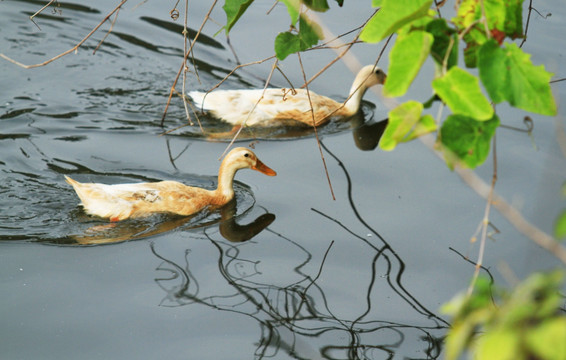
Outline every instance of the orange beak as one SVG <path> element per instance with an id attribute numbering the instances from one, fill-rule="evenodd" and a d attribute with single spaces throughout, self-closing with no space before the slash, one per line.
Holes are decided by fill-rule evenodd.
<path id="1" fill-rule="evenodd" d="M 267 166 L 258 159 L 256 159 L 256 165 L 251 168 L 254 170 L 256 170 L 266 175 L 271 176 L 275 176 L 277 173 L 273 170 Z"/>

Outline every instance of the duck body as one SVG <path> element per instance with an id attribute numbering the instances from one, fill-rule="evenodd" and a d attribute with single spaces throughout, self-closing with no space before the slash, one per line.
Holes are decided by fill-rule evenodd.
<path id="1" fill-rule="evenodd" d="M 214 208 L 223 206 L 234 198 L 233 181 L 235 174 L 239 169 L 250 168 L 271 176 L 277 175 L 274 171 L 261 162 L 252 151 L 244 148 L 234 148 L 224 159 L 220 167 L 218 181 L 218 187 L 214 190 L 188 186 L 174 181 L 164 181 L 149 183 L 117 184 L 111 185 L 96 183 L 80 183 L 66 176 L 66 180 L 74 189 L 81 201 L 81 205 L 88 214 L 97 216 L 115 221 L 146 216 L 156 213 L 169 213 L 187 216 L 197 213 L 207 208 Z"/>
<path id="2" fill-rule="evenodd" d="M 342 103 L 329 98 L 304 89 L 291 90 L 271 88 L 266 89 L 230 90 L 218 90 L 208 93 L 194 91 L 187 93 L 199 108 L 222 120 L 235 126 L 298 126 L 318 126 L 331 121 L 344 120 L 356 114 L 359 110 L 362 98 L 367 89 L 371 86 L 385 83 L 386 75 L 382 70 L 372 65 L 368 65 L 361 69 L 353 83 L 348 100 Z M 313 112 L 311 114 L 311 103 Z"/>

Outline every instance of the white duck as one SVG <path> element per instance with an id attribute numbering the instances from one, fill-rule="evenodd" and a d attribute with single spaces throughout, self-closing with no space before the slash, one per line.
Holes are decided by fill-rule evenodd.
<path id="1" fill-rule="evenodd" d="M 296 89 L 296 94 L 284 89 L 269 88 L 265 90 L 261 89 L 237 90 L 217 90 L 209 93 L 194 91 L 188 93 L 198 108 L 211 113 L 211 115 L 235 126 L 283 126 L 287 125 L 312 126 L 313 122 L 311 111 L 311 102 L 314 112 L 315 126 L 319 126 L 331 120 L 344 120 L 356 114 L 359 110 L 363 95 L 369 87 L 379 84 L 384 84 L 387 75 L 379 68 L 373 65 L 369 65 L 362 68 L 357 75 L 351 88 L 348 99 L 343 103 L 338 102 L 310 91 L 310 102 L 306 89 Z M 263 94 L 262 100 L 258 102 Z"/>
<path id="2" fill-rule="evenodd" d="M 130 218 L 140 217 L 156 213 L 171 213 L 185 216 L 194 214 L 208 207 L 221 207 L 234 198 L 233 180 L 236 172 L 240 169 L 249 168 L 263 173 L 269 176 L 275 176 L 276 172 L 261 162 L 251 150 L 240 147 L 229 152 L 222 161 L 219 171 L 217 189 L 213 190 L 187 186 L 181 183 L 173 181 L 165 181 L 150 183 L 143 183 L 110 185 L 95 183 L 80 183 L 66 176 L 66 180 L 74 189 L 81 201 L 83 207 L 88 214 L 110 219 L 110 221 L 118 221 Z"/>

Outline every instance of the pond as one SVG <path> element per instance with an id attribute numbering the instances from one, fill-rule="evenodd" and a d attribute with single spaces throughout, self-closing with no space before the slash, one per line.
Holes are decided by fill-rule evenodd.
<path id="1" fill-rule="evenodd" d="M 181 127 L 187 123 L 182 102 L 175 96 L 161 124 L 170 89 L 181 64 L 183 51 L 182 18 L 172 21 L 169 14 L 175 3 L 127 2 L 102 46 L 98 47 L 110 25 L 106 24 L 76 52 L 42 67 L 25 70 L 0 58 L 0 282 L 3 296 L 0 302 L 0 358 L 5 359 L 365 359 L 442 358 L 442 342 L 450 319 L 440 312 L 441 305 L 468 287 L 479 246 L 470 241 L 482 219 L 486 203 L 419 140 L 385 153 L 376 147 L 391 102 L 370 91 L 365 95 L 362 116 L 351 123 L 330 125 L 319 130 L 320 148 L 314 133 L 298 129 L 254 131 L 243 134 L 237 146 L 252 146 L 260 159 L 279 174 L 273 178 L 248 170 L 237 173 L 236 201 L 226 208 L 187 218 L 162 215 L 113 223 L 86 215 L 63 175 L 90 182 L 119 183 L 168 179 L 213 189 L 221 157 L 229 142 L 204 136 L 198 125 Z M 497 192 L 519 210 L 527 220 L 549 234 L 566 201 L 559 196 L 566 174 L 563 148 L 564 110 L 555 118 L 533 115 L 533 134 L 522 132 L 524 112 L 498 107 L 504 126 L 497 135 Z M 95 6 L 69 2 L 45 10 L 31 22 L 28 17 L 45 5 L 43 1 L 0 1 L 0 52 L 25 64 L 40 63 L 77 45 L 119 2 L 110 0 L 97 1 Z M 256 2 L 231 34 L 230 44 L 216 23 L 208 22 L 193 53 L 199 76 L 189 74 L 186 89 L 209 90 L 239 64 L 254 62 L 273 56 L 273 37 L 289 25 L 284 5 Z M 493 210 L 490 218 L 493 225 L 483 264 L 499 285 L 508 286 L 510 279 L 561 266 L 557 259 L 517 231 L 506 218 Z M 563 25 L 566 11 L 557 0 L 536 2 L 525 47 L 535 64 L 542 64 L 558 78 L 565 78 Z M 311 91 L 344 100 L 354 75 L 340 60 L 309 85 Z M 368 7 L 347 0 L 340 10 L 336 5 L 320 18 L 336 35 L 348 32 L 369 17 Z M 263 88 L 274 62 L 270 60 L 239 69 L 221 88 Z M 303 53 L 304 72 L 309 78 L 337 56 L 332 48 Z M 356 44 L 351 51 L 362 65 L 375 62 L 383 45 Z M 211 2 L 190 2 L 189 29 L 196 31 L 210 8 Z M 304 78 L 295 55 L 279 64 L 293 85 L 300 86 Z M 430 96 L 429 74 L 421 74 L 406 97 L 424 101 Z M 493 163 L 491 158 L 475 172 L 487 183 L 491 182 Z M 216 132 L 230 131 L 210 118 L 200 117 L 204 130 Z M 559 104 L 566 102 L 565 82 L 552 84 Z M 211 14 L 213 21 L 225 21 L 220 3 Z M 287 80 L 275 71 L 271 84 L 286 87 Z M 387 69 L 387 49 L 379 65 Z"/>

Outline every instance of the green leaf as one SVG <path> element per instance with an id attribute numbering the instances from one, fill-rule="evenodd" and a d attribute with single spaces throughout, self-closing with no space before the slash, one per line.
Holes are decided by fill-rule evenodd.
<path id="1" fill-rule="evenodd" d="M 488 100 L 484 95 L 481 90 L 478 79 L 464 70 L 455 66 L 450 69 L 444 76 L 433 80 L 432 86 L 435 91 L 445 103 L 449 106 L 453 113 L 468 116 L 480 121 L 488 120 L 492 118 L 494 113 L 493 109 Z"/>
<path id="2" fill-rule="evenodd" d="M 425 114 L 427 115 L 422 116 L 419 120 L 415 125 L 412 131 L 405 137 L 404 141 L 410 141 L 416 138 L 429 133 L 433 132 L 437 130 L 437 125 L 435 120 L 433 116 L 429 114 Z"/>
<path id="3" fill-rule="evenodd" d="M 384 0 L 372 0 L 372 7 L 381 7 Z"/>
<path id="4" fill-rule="evenodd" d="M 432 3 L 432 0 L 383 0 L 381 8 L 368 22 L 365 26 L 360 35 L 360 40 L 370 43 L 379 42 L 403 26 L 426 15 Z"/>
<path id="5" fill-rule="evenodd" d="M 464 59 L 466 66 L 472 68 L 476 67 L 477 59 L 477 51 L 488 39 L 488 35 L 484 23 L 480 21 L 483 19 L 482 2 L 479 0 L 463 0 L 458 7 L 457 16 L 452 19 L 453 22 L 461 32 L 466 31 L 463 39 L 467 45 L 464 50 Z M 523 0 L 484 0 L 483 2 L 487 19 L 487 24 L 489 32 L 489 36 L 495 36 L 501 42 L 505 36 L 513 38 L 522 37 L 522 4 Z"/>
<path id="6" fill-rule="evenodd" d="M 465 321 L 461 321 L 453 323 L 447 336 L 445 342 L 446 350 L 446 360 L 457 360 L 464 351 L 469 344 L 470 340 L 473 335 L 474 329 L 475 324 Z"/>
<path id="7" fill-rule="evenodd" d="M 433 40 L 433 36 L 427 32 L 421 31 L 414 31 L 407 34 L 399 35 L 392 50 L 389 52 L 390 64 L 388 71 L 388 77 L 383 89 L 385 96 L 395 97 L 404 95 L 414 79 L 417 75 L 422 65 L 428 56 Z"/>
<path id="8" fill-rule="evenodd" d="M 389 112 L 389 123 L 380 140 L 379 147 L 384 150 L 389 151 L 394 149 L 398 143 L 409 141 L 416 137 L 436 130 L 436 124 L 433 117 L 429 115 L 422 117 L 423 105 L 416 101 L 409 101 L 398 106 Z"/>
<path id="9" fill-rule="evenodd" d="M 533 353 L 537 355 L 536 359 L 552 360 L 559 359 L 566 360 L 566 317 L 562 316 L 563 317 L 557 317 L 544 321 L 534 329 L 526 333 L 526 344 Z"/>
<path id="10" fill-rule="evenodd" d="M 472 27 L 485 33 L 484 26 L 481 22 L 484 12 L 487 18 L 487 26 L 491 33 L 498 31 L 503 33 L 507 36 L 513 38 L 522 37 L 522 6 L 523 0 L 463 0 L 460 4 L 457 12 L 457 16 L 452 20 L 461 31 Z"/>
<path id="11" fill-rule="evenodd" d="M 223 8 L 225 12 L 227 17 L 227 21 L 224 28 L 227 35 L 231 29 L 246 10 L 251 4 L 254 0 L 226 0 Z"/>
<path id="12" fill-rule="evenodd" d="M 290 18 L 291 16 L 291 24 L 294 25 L 296 24 L 299 18 L 300 10 L 300 0 L 280 0 L 286 5 Z"/>
<path id="13" fill-rule="evenodd" d="M 302 0 L 302 1 L 306 6 L 315 11 L 322 12 L 324 12 L 329 9 L 329 8 L 328 4 L 326 0 Z"/>
<path id="14" fill-rule="evenodd" d="M 290 54 L 306 50 L 318 43 L 318 41 L 321 37 L 321 33 L 320 29 L 316 23 L 311 23 L 305 15 L 301 15 L 299 21 L 299 31 L 297 35 L 290 32 L 279 33 L 275 40 L 275 52 L 278 59 L 283 60 Z"/>
<path id="15" fill-rule="evenodd" d="M 480 78 L 492 100 L 497 103 L 507 100 L 513 106 L 532 112 L 552 116 L 556 115 L 557 109 L 549 83 L 552 74 L 546 71 L 543 65 L 534 66 L 530 60 L 530 55 L 522 51 L 516 44 L 506 43 L 504 47 L 499 47 L 496 41 L 490 40 L 480 47 L 478 54 L 478 63 Z"/>
<path id="16" fill-rule="evenodd" d="M 525 357 L 518 356 L 520 347 L 520 338 L 519 329 L 500 328 L 502 329 L 492 330 L 487 332 L 478 338 L 476 350 L 476 359 L 481 360 L 488 360 L 492 359 L 503 360 L 517 360 L 522 359 Z"/>
<path id="17" fill-rule="evenodd" d="M 566 237 L 566 210 L 563 210 L 562 212 L 557 219 L 555 224 L 554 231 L 554 232 L 556 239 L 562 239 Z"/>
<path id="18" fill-rule="evenodd" d="M 447 67 L 449 70 L 452 66 L 457 65 L 458 59 L 458 38 L 455 30 L 449 27 L 445 19 L 435 19 L 427 24 L 426 31 L 430 33 L 435 37 L 431 49 L 431 56 L 438 64 L 442 66 L 445 60 L 448 51 L 450 51 L 447 60 Z"/>
<path id="19" fill-rule="evenodd" d="M 440 131 L 440 139 L 445 148 L 445 157 L 449 167 L 453 168 L 455 163 L 463 163 L 466 167 L 474 168 L 482 164 L 489 154 L 491 141 L 496 129 L 499 125 L 499 119 L 496 114 L 491 120 L 481 122 L 477 121 L 473 118 L 461 115 L 450 115 L 444 122 Z"/>

